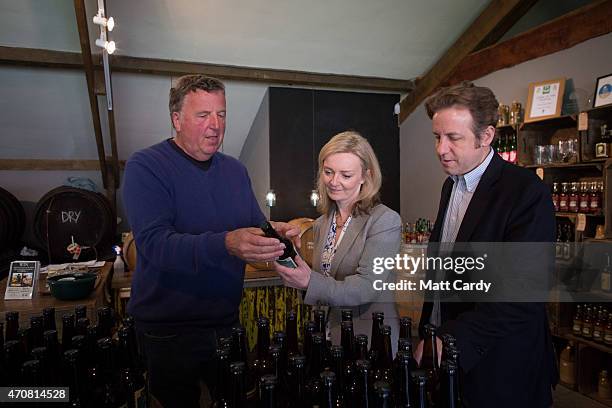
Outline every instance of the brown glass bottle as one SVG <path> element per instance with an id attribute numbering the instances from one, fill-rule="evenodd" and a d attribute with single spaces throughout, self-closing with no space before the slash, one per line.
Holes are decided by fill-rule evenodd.
<path id="1" fill-rule="evenodd" d="M 258 390 L 258 408 L 278 408 L 277 394 L 276 392 L 277 382 L 277 378 L 272 375 L 265 375 L 260 378 Z"/>
<path id="2" fill-rule="evenodd" d="M 67 314 L 62 317 L 62 346 L 65 351 L 72 348 L 71 344 L 71 340 L 75 333 L 75 314 Z"/>
<path id="3" fill-rule="evenodd" d="M 405 338 L 411 341 L 412 341 L 412 319 L 409 317 L 401 317 L 400 320 L 400 325 L 399 338 Z"/>
<path id="4" fill-rule="evenodd" d="M 12 311 L 8 311 L 5 315 L 6 329 L 5 340 L 6 342 L 19 339 L 18 335 L 19 329 L 19 312 Z"/>
<path id="5" fill-rule="evenodd" d="M 371 403 L 371 364 L 369 360 L 357 360 L 355 364 L 356 366 L 356 374 L 358 378 L 359 394 L 359 402 L 358 406 L 363 407 L 368 407 L 372 406 Z"/>
<path id="6" fill-rule="evenodd" d="M 569 183 L 565 182 L 561 182 L 561 191 L 559 197 L 559 211 L 564 212 L 568 212 L 569 210 L 569 195 L 568 197 L 569 189 Z"/>
<path id="7" fill-rule="evenodd" d="M 368 342 L 368 336 L 364 334 L 358 334 L 355 338 L 356 347 L 355 360 L 364 360 L 368 359 L 368 354 L 367 350 Z"/>
<path id="8" fill-rule="evenodd" d="M 605 328 L 605 323 L 602 309 L 597 310 L 597 316 L 595 320 L 594 320 L 592 337 L 593 341 L 600 343 L 603 343 L 603 336 Z"/>
<path id="9" fill-rule="evenodd" d="M 253 362 L 253 371 L 255 375 L 255 378 L 259 378 L 264 375 L 269 373 L 270 364 L 268 358 L 268 351 L 270 344 L 270 331 L 269 320 L 265 317 L 262 316 L 257 319 L 257 333 L 256 356 L 255 360 Z"/>
<path id="10" fill-rule="evenodd" d="M 30 319 L 29 342 L 30 349 L 42 346 L 43 344 L 43 340 L 44 324 L 42 316 L 31 316 Z"/>
<path id="11" fill-rule="evenodd" d="M 247 358 L 246 329 L 241 326 L 237 327 L 233 327 L 232 330 L 231 356 L 231 361 L 244 361 L 246 364 Z"/>
<path id="12" fill-rule="evenodd" d="M 428 376 L 426 372 L 422 370 L 416 370 L 413 376 L 413 379 L 415 391 L 415 400 L 413 405 L 417 408 L 428 408 L 429 404 L 428 397 Z"/>
<path id="13" fill-rule="evenodd" d="M 591 307 L 587 307 L 586 310 L 585 316 L 582 327 L 582 336 L 586 339 L 592 339 L 593 335 L 593 318 L 592 311 Z"/>
<path id="14" fill-rule="evenodd" d="M 306 382 L 306 357 L 302 355 L 293 355 L 289 357 L 288 370 L 288 383 L 291 397 L 289 400 L 289 407 L 294 408 L 305 408 L 306 388 L 305 390 Z"/>
<path id="15" fill-rule="evenodd" d="M 353 324 L 352 320 L 341 321 L 341 345 L 343 349 L 344 353 L 344 358 L 348 361 L 352 361 L 354 358 L 355 345 L 354 340 Z"/>
<path id="16" fill-rule="evenodd" d="M 559 198 L 560 194 L 559 189 L 559 185 L 558 181 L 553 183 L 552 194 L 552 199 L 554 207 L 555 212 L 559 211 Z"/>
<path id="17" fill-rule="evenodd" d="M 574 344 L 571 340 L 561 353 L 560 358 L 560 379 L 566 386 L 571 387 L 575 386 L 576 379 L 575 374 L 576 374 L 575 367 L 575 348 Z"/>
<path id="18" fill-rule="evenodd" d="M 604 343 L 607 345 L 612 345 L 612 313 L 609 313 L 607 321 L 607 324 L 604 333 Z"/>
<path id="19" fill-rule="evenodd" d="M 311 347 L 310 354 L 307 358 L 307 377 L 311 379 L 312 378 L 319 378 L 319 374 L 323 371 L 324 347 L 324 338 L 322 333 L 314 333 L 312 336 L 312 343 Z"/>
<path id="20" fill-rule="evenodd" d="M 568 198 L 568 208 L 570 212 L 575 212 L 576 214 L 579 210 L 579 190 L 578 183 L 576 182 L 572 182 L 570 186 L 570 192 Z"/>
<path id="21" fill-rule="evenodd" d="M 287 350 L 289 355 L 299 354 L 298 343 L 298 333 L 297 314 L 293 309 L 287 313 L 285 326 L 287 341 Z"/>
<path id="22" fill-rule="evenodd" d="M 412 408 L 413 391 L 411 383 L 411 375 L 414 369 L 413 362 L 412 351 L 401 350 L 397 352 L 395 361 L 396 361 L 395 367 L 396 372 L 395 377 L 395 403 L 397 408 Z M 409 344 L 410 349 L 413 347 Z"/>
<path id="23" fill-rule="evenodd" d="M 304 323 L 304 330 L 303 351 L 303 355 L 308 356 L 309 356 L 310 352 L 310 348 L 312 343 L 312 334 L 316 332 L 317 331 L 317 327 L 314 321 L 308 321 Z"/>
<path id="24" fill-rule="evenodd" d="M 57 329 L 56 325 L 56 321 L 55 308 L 53 307 L 46 307 L 48 308 L 44 308 L 42 313 L 43 319 L 43 331 L 50 330 L 55 330 Z"/>
<path id="25" fill-rule="evenodd" d="M 374 395 L 373 408 L 393 408 L 391 397 L 391 386 L 387 382 L 383 381 L 376 381 L 373 385 Z"/>
<path id="26" fill-rule="evenodd" d="M 230 374 L 229 380 L 230 384 L 229 407 L 232 408 L 236 408 L 247 407 L 246 371 L 247 371 L 245 362 L 241 361 L 231 363 L 229 368 Z"/>
<path id="27" fill-rule="evenodd" d="M 212 408 L 226 408 L 229 404 L 229 375 L 231 354 L 231 350 L 224 348 L 218 348 L 216 358 L 217 356 L 217 372 L 216 376 L 217 382 L 214 391 Z"/>
<path id="28" fill-rule="evenodd" d="M 340 408 L 345 406 L 341 397 L 341 393 L 338 392 L 337 378 L 335 373 L 327 370 L 320 374 L 321 381 L 323 389 L 323 396 L 322 401 L 321 408 Z"/>

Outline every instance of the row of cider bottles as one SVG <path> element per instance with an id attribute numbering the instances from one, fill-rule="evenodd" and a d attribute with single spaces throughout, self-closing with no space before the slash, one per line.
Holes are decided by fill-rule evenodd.
<path id="1" fill-rule="evenodd" d="M 433 228 L 433 224 L 430 220 L 423 218 L 418 218 L 415 223 L 405 223 L 403 230 L 403 242 L 406 244 L 424 244 L 429 242 L 430 236 Z"/>
<path id="2" fill-rule="evenodd" d="M 133 408 L 146 406 L 145 379 L 145 371 L 139 357 L 133 318 L 129 317 L 123 320 L 123 324 L 113 334 L 115 323 L 112 309 L 105 307 L 97 308 L 97 324 L 93 325 L 87 317 L 87 307 L 79 304 L 74 312 L 62 315 L 61 342 L 59 340 L 54 308 L 45 308 L 42 314 L 30 317 L 30 327 L 20 327 L 18 312 L 10 311 L 5 313 L 5 324 L 0 323 L 0 344 L 2 352 L 0 356 L 0 386 L 47 387 L 69 387 L 69 407 L 116 408 L 124 407 Z"/>
<path id="3" fill-rule="evenodd" d="M 257 318 L 257 343 L 254 355 L 250 359 L 247 352 L 245 330 L 241 327 L 234 328 L 231 338 L 220 339 L 217 354 L 217 385 L 213 393 L 213 407 L 240 407 L 253 406 L 261 408 L 364 407 L 461 407 L 458 365 L 459 354 L 451 337 L 446 335 L 442 363 L 438 365 L 435 326 L 426 327 L 428 337 L 421 366 L 417 367 L 412 351 L 411 318 L 401 318 L 397 353 L 393 357 L 391 343 L 391 327 L 384 324 L 384 313 L 373 312 L 370 340 L 366 334 L 354 334 L 352 310 L 342 310 L 341 337 L 340 344 L 332 345 L 325 338 L 325 311 L 313 310 L 314 320 L 304 323 L 303 344 L 298 344 L 297 316 L 294 311 L 287 314 L 285 332 L 275 331 L 270 337 L 270 323 L 266 317 Z"/>
<path id="4" fill-rule="evenodd" d="M 579 336 L 592 341 L 612 346 L 612 313 L 608 312 L 607 308 L 601 305 L 591 304 L 585 304 L 583 305 L 577 305 L 573 320 L 572 331 L 574 335 Z"/>
<path id="5" fill-rule="evenodd" d="M 552 189 L 552 200 L 556 212 L 569 212 L 591 214 L 600 214 L 603 208 L 603 201 L 604 185 L 603 181 L 583 181 L 579 182 L 554 182 Z"/>

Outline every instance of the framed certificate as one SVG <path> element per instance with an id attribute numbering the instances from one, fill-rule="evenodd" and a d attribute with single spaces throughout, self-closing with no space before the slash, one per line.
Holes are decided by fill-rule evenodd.
<path id="1" fill-rule="evenodd" d="M 530 122 L 557 117 L 561 117 L 561 112 L 565 87 L 565 77 L 557 79 L 532 83 L 529 84 L 529 92 L 526 110 L 525 111 L 525 122 Z"/>
<path id="2" fill-rule="evenodd" d="M 598 78 L 596 82 L 596 86 L 594 98 L 594 103 L 593 107 L 597 107 L 612 104 L 612 74 L 609 74 Z"/>

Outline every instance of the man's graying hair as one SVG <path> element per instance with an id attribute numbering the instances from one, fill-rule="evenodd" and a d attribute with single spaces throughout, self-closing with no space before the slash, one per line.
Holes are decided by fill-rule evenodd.
<path id="1" fill-rule="evenodd" d="M 440 89 L 425 101 L 425 106 L 429 117 L 432 118 L 436 112 L 447 108 L 456 107 L 462 107 L 468 109 L 473 119 L 472 130 L 478 140 L 483 132 L 488 126 L 496 126 L 498 119 L 498 108 L 499 104 L 491 89 L 484 87 L 479 87 L 468 81 L 464 81 L 459 84 Z"/>
<path id="2" fill-rule="evenodd" d="M 207 92 L 225 92 L 225 86 L 221 81 L 215 78 L 202 75 L 187 75 L 179 78 L 176 83 L 175 86 L 170 89 L 169 100 L 169 110 L 172 123 L 172 114 L 175 112 L 180 112 L 184 99 L 188 93 L 200 90 Z"/>

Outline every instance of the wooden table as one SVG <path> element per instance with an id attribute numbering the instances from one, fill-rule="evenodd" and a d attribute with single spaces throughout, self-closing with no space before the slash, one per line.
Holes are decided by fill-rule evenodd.
<path id="1" fill-rule="evenodd" d="M 99 272 L 100 276 L 97 285 L 88 298 L 71 301 L 58 300 L 50 294 L 44 294 L 38 293 L 38 287 L 35 289 L 32 300 L 4 300 L 4 295 L 7 283 L 7 277 L 0 282 L 0 296 L 3 298 L 0 301 L 0 319 L 4 321 L 4 313 L 8 311 L 15 311 L 19 312 L 19 317 L 20 327 L 29 327 L 29 321 L 31 316 L 42 315 L 43 308 L 54 307 L 56 311 L 56 327 L 61 330 L 62 316 L 66 314 L 74 313 L 75 306 L 80 305 L 87 305 L 87 316 L 93 325 L 97 320 L 96 313 L 96 309 L 107 304 L 106 297 L 108 290 L 107 285 L 112 272 L 113 262 L 106 262 Z M 43 277 L 42 282 L 46 279 Z"/>

